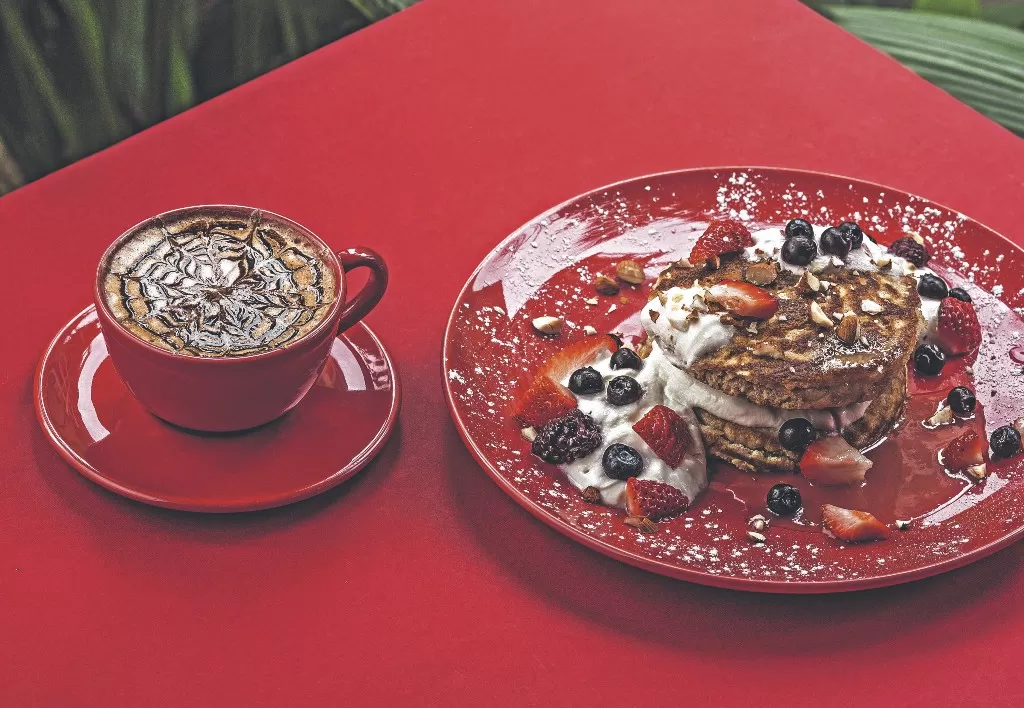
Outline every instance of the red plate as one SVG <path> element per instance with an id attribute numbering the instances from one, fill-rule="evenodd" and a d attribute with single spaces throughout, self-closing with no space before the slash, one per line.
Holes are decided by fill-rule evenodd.
<path id="1" fill-rule="evenodd" d="M 36 414 L 51 444 L 80 474 L 113 492 L 152 505 L 198 512 L 230 512 L 263 509 L 299 501 L 335 487 L 365 467 L 385 444 L 394 427 L 400 403 L 399 383 L 389 356 L 378 338 L 360 322 L 336 338 L 327 365 L 311 390 L 291 412 L 254 430 L 233 433 L 196 433 L 169 425 L 147 412 L 131 395 L 111 365 L 93 305 L 65 325 L 40 360 L 34 385 Z"/>
<path id="2" fill-rule="evenodd" d="M 516 231 L 488 254 L 461 292 L 448 323 L 443 354 L 444 386 L 451 414 L 468 448 L 498 485 L 535 516 L 566 535 L 609 556 L 655 572 L 708 585 L 766 592 L 835 592 L 891 585 L 955 569 L 1003 548 L 1024 534 L 1024 464 L 1021 457 L 990 463 L 990 477 L 979 485 L 941 471 L 937 451 L 969 426 L 984 435 L 1024 414 L 1024 351 L 1020 307 L 1024 301 L 1024 251 L 986 227 L 950 209 L 897 190 L 844 177 L 777 168 L 717 168 L 652 175 L 600 188 L 557 206 Z M 579 338 L 585 325 L 635 336 L 640 330 L 638 318 L 654 276 L 668 263 L 686 254 L 709 218 L 728 214 L 761 229 L 800 216 L 819 224 L 855 219 L 884 244 L 910 230 L 928 238 L 934 266 L 953 284 L 968 287 L 987 334 L 977 358 L 954 360 L 935 381 L 912 377 L 906 421 L 869 455 L 875 461 L 863 490 L 813 489 L 800 477 L 808 518 L 801 523 L 773 521 L 766 546 L 751 545 L 746 538 L 746 519 L 763 509 L 765 491 L 773 484 L 793 477 L 747 475 L 724 463 L 712 465 L 712 486 L 685 515 L 661 524 L 657 534 L 645 535 L 623 524 L 624 511 L 586 504 L 557 468 L 535 459 L 506 412 L 514 386 L 556 350 Z M 824 501 L 873 512 L 885 522 L 912 518 L 912 525 L 889 541 L 849 547 L 822 535 L 815 510 Z M 979 409 L 976 419 L 930 432 L 921 425 L 952 386 L 971 381 L 968 365 L 973 366 Z M 649 281 L 591 307 L 583 301 L 597 296 L 589 283 L 596 272 L 609 272 L 621 258 L 634 258 L 645 265 Z M 563 316 L 567 328 L 557 340 L 542 340 L 530 326 L 533 318 L 544 315 Z"/>

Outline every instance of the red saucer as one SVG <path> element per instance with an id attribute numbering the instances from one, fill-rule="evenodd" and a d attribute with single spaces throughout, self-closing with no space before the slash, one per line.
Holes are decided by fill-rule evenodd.
<path id="1" fill-rule="evenodd" d="M 109 360 L 94 307 L 90 306 L 65 326 L 49 346 L 38 365 L 34 389 L 37 416 L 52 445 L 81 474 L 109 490 L 144 503 L 187 511 L 216 512 L 250 511 L 284 505 L 319 494 L 343 482 L 367 465 L 384 445 L 394 427 L 400 403 L 399 381 L 387 352 L 371 330 L 359 322 L 336 339 L 325 371 L 301 403 L 284 417 L 254 430 L 241 433 L 208 434 L 188 432 L 159 420 L 140 406 L 118 377 Z"/>
<path id="2" fill-rule="evenodd" d="M 1024 250 L 954 210 L 890 188 L 838 176 L 775 168 L 718 168 L 651 175 L 604 187 L 570 200 L 535 218 L 498 245 L 476 269 L 456 301 L 446 332 L 443 359 L 445 391 L 451 413 L 464 442 L 495 482 L 537 518 L 588 547 L 651 571 L 709 585 L 766 592 L 832 592 L 884 586 L 940 573 L 985 557 L 1024 535 L 1024 454 L 990 463 L 990 477 L 978 484 L 943 472 L 936 458 L 939 449 L 970 426 L 983 436 L 1024 414 L 1024 318 Z M 750 475 L 724 464 L 711 465 L 712 485 L 686 514 L 660 524 L 658 532 L 647 536 L 623 523 L 624 511 L 585 503 L 560 470 L 535 458 L 507 413 L 514 386 L 562 346 L 585 337 L 583 326 L 630 335 L 640 334 L 639 315 L 659 270 L 686 254 L 711 217 L 740 217 L 753 228 L 781 225 L 798 215 L 820 224 L 855 219 L 883 244 L 908 231 L 918 231 L 928 240 L 935 268 L 953 284 L 968 288 L 987 333 L 978 357 L 953 359 L 938 378 L 911 377 L 906 421 L 868 454 L 875 462 L 862 489 L 823 490 L 794 475 Z M 870 511 L 887 523 L 912 518 L 911 527 L 880 543 L 848 546 L 823 535 L 817 522 L 822 502 Z M 766 489 L 781 480 L 802 486 L 808 523 L 773 520 L 766 545 L 753 545 L 746 539 L 746 519 L 763 511 Z M 966 366 L 973 365 L 979 407 L 976 419 L 931 432 L 922 426 L 951 387 L 970 381 Z M 596 272 L 609 273 L 621 258 L 637 259 L 646 268 L 647 282 L 610 297 L 598 296 L 591 283 Z M 542 338 L 530 327 L 533 317 L 562 316 L 566 325 L 559 339 Z"/>

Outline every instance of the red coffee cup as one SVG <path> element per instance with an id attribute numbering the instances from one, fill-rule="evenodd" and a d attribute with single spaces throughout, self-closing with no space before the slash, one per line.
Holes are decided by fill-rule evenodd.
<path id="1" fill-rule="evenodd" d="M 312 232 L 298 224 L 272 212 L 242 206 L 204 205 L 170 211 L 145 221 L 126 231 L 109 247 L 100 262 L 94 289 L 96 308 L 109 355 L 118 374 L 139 402 L 161 419 L 189 429 L 220 432 L 244 430 L 272 421 L 294 407 L 310 389 L 326 364 L 335 337 L 369 313 L 382 298 L 389 278 L 385 261 L 371 249 L 352 248 L 334 252 Z M 315 327 L 297 339 L 266 351 L 236 356 L 211 357 L 177 353 L 137 337 L 118 321 L 104 295 L 103 284 L 112 253 L 146 227 L 183 218 L 227 215 L 243 222 L 255 213 L 291 228 L 324 254 L 316 263 L 334 273 L 335 297 Z M 355 297 L 348 299 L 344 273 L 359 267 L 369 268 L 369 279 Z"/>

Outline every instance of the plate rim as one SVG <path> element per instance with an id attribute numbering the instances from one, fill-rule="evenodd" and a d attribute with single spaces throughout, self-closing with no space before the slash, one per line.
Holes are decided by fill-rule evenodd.
<path id="1" fill-rule="evenodd" d="M 143 504 L 180 511 L 216 514 L 251 512 L 284 506 L 316 496 L 345 482 L 366 467 L 379 453 L 394 431 L 401 406 L 401 386 L 398 373 L 390 354 L 376 333 L 361 320 L 352 327 L 361 327 L 380 348 L 392 377 L 391 401 L 387 418 L 370 442 L 342 468 L 312 485 L 271 497 L 238 499 L 230 503 L 210 504 L 208 500 L 158 497 L 121 485 L 105 476 L 77 454 L 63 439 L 48 416 L 42 397 L 42 374 L 59 341 L 71 325 L 84 319 L 96 307 L 93 302 L 64 323 L 47 346 L 37 363 L 33 380 L 33 404 L 37 420 L 48 442 L 71 467 L 85 478 L 110 492 Z M 346 336 L 344 331 L 335 337 Z"/>
<path id="2" fill-rule="evenodd" d="M 517 227 L 485 254 L 458 292 L 445 327 L 441 353 L 442 386 L 449 414 L 461 439 L 477 463 L 504 492 L 541 522 L 586 547 L 626 564 L 661 575 L 702 585 L 733 590 L 777 594 L 824 594 L 860 591 L 892 586 L 923 579 L 956 570 L 1002 550 L 1024 537 L 1024 520 L 1017 528 L 978 548 L 917 568 L 864 578 L 820 581 L 800 580 L 795 581 L 750 579 L 712 574 L 641 556 L 585 534 L 539 505 L 504 478 L 470 436 L 456 406 L 449 376 L 449 355 L 459 306 L 486 263 L 526 227 L 585 197 L 629 183 L 684 174 L 746 171 L 784 173 L 843 180 L 922 200 L 956 214 L 997 236 L 1010 248 L 1024 252 L 1024 248 L 994 229 L 952 207 L 898 188 L 871 181 L 823 171 L 775 166 L 737 166 L 733 165 L 685 168 L 638 175 L 581 192 L 532 217 Z"/>

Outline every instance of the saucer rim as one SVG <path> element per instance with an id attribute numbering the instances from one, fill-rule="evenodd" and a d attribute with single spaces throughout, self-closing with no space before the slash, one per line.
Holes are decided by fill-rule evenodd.
<path id="1" fill-rule="evenodd" d="M 346 337 L 347 332 L 357 327 L 362 327 L 380 349 L 392 379 L 391 402 L 387 417 L 375 435 L 363 449 L 333 474 L 311 485 L 272 496 L 244 497 L 225 502 L 199 498 L 167 498 L 142 492 L 111 480 L 79 455 L 62 437 L 48 415 L 42 398 L 43 386 L 42 375 L 54 351 L 71 326 L 87 317 L 96 307 L 94 302 L 70 318 L 57 332 L 44 351 L 36 366 L 33 383 L 33 401 L 36 417 L 49 443 L 67 463 L 85 478 L 111 492 L 143 504 L 182 511 L 206 513 L 232 513 L 256 511 L 288 505 L 316 496 L 345 482 L 366 467 L 380 452 L 394 431 L 401 406 L 401 383 L 390 353 L 376 333 L 361 320 L 334 338 Z"/>

